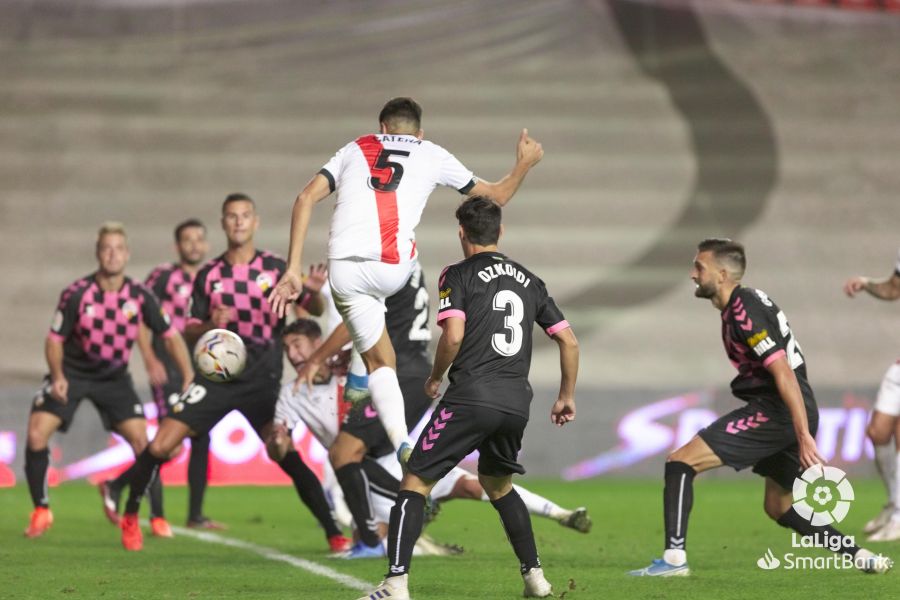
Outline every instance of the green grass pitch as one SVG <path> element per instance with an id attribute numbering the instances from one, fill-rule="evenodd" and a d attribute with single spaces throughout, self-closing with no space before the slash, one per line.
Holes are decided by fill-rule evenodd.
<path id="1" fill-rule="evenodd" d="M 738 480 L 697 478 L 688 546 L 692 574 L 689 578 L 634 579 L 624 576 L 627 570 L 644 566 L 660 554 L 662 540 L 661 481 L 609 479 L 572 483 L 525 479 L 521 483 L 567 507 L 589 506 L 595 526 L 588 536 L 567 530 L 546 519 L 532 519 L 545 571 L 558 595 L 570 600 L 618 598 L 678 599 L 783 598 L 898 598 L 900 587 L 895 571 L 881 577 L 840 570 L 760 570 L 755 562 L 770 547 L 777 557 L 791 551 L 790 534 L 767 519 L 762 510 L 763 480 L 749 476 Z M 144 552 L 127 554 L 120 546 L 118 531 L 103 518 L 96 489 L 78 482 L 50 490 L 55 526 L 41 539 L 29 540 L 21 536 L 31 507 L 25 486 L 0 491 L 0 598 L 132 598 L 163 599 L 272 598 L 354 599 L 362 594 L 330 580 L 241 549 L 210 544 L 182 536 L 167 541 L 146 537 Z M 416 557 L 412 564 L 411 593 L 415 599 L 520 598 L 522 589 L 515 559 L 492 508 L 486 503 L 457 500 L 447 503 L 428 531 L 437 540 L 461 544 L 467 551 L 460 557 Z M 375 585 L 386 569 L 384 560 L 342 561 L 328 558 L 324 538 L 291 488 L 239 487 L 209 489 L 206 513 L 230 524 L 225 535 L 319 563 Z M 862 539 L 861 527 L 879 508 L 885 494 L 877 481 L 854 481 L 857 498 L 841 529 Z M 172 524 L 183 524 L 187 496 L 184 488 L 166 489 L 166 504 Z M 900 559 L 900 542 L 869 546 Z M 827 551 L 806 549 L 794 551 L 808 556 L 828 556 Z"/>

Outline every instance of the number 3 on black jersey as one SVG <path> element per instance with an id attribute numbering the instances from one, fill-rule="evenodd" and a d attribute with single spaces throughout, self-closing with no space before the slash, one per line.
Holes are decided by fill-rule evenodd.
<path id="1" fill-rule="evenodd" d="M 492 348 L 500 355 L 509 357 L 518 353 L 521 348 L 523 340 L 523 332 L 521 324 L 524 314 L 524 308 L 522 300 L 515 292 L 508 290 L 499 290 L 493 298 L 493 310 L 506 312 L 507 306 L 510 310 L 504 319 L 504 332 L 496 333 L 492 336 Z"/>

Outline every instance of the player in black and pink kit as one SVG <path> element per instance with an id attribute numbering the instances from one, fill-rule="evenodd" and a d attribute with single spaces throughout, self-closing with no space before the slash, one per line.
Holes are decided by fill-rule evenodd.
<path id="1" fill-rule="evenodd" d="M 177 225 L 174 232 L 175 248 L 178 254 L 178 261 L 159 265 L 146 277 L 145 284 L 156 296 L 177 330 L 184 333 L 188 317 L 194 278 L 205 260 L 209 249 L 205 225 L 197 219 L 188 219 Z M 165 349 L 163 339 L 159 336 L 151 336 L 145 327 L 138 341 L 150 379 L 152 396 L 157 408 L 159 422 L 168 414 L 169 407 L 177 402 L 184 388 L 184 384 L 173 360 Z M 191 438 L 190 457 L 188 464 L 189 508 L 187 526 L 192 528 L 223 529 L 223 525 L 204 516 L 201 511 L 208 478 L 209 434 Z M 100 483 L 100 489 L 104 504 L 104 511 L 111 521 L 118 524 L 119 520 L 118 510 L 121 491 L 130 478 L 130 473 L 126 471 L 116 479 Z M 151 500 L 155 497 L 151 488 Z"/>
<path id="2" fill-rule="evenodd" d="M 686 550 L 686 535 L 693 498 L 693 480 L 698 473 L 725 465 L 740 470 L 749 467 L 765 479 L 764 509 L 768 516 L 784 527 L 792 529 L 805 536 L 842 540 L 841 554 L 853 557 L 855 565 L 866 572 L 881 573 L 889 569 L 891 562 L 857 546 L 830 525 L 813 525 L 814 513 L 802 514 L 793 507 L 792 490 L 796 479 L 808 470 L 816 474 L 825 462 L 818 451 L 815 438 L 818 422 L 818 411 L 814 395 L 807 378 L 806 360 L 783 312 L 764 292 L 740 285 L 747 265 L 743 245 L 727 239 L 706 239 L 699 244 L 691 272 L 696 297 L 707 299 L 720 311 L 723 343 L 728 357 L 738 372 L 731 384 L 732 393 L 746 404 L 722 417 L 698 433 L 693 439 L 670 455 L 665 465 L 664 510 L 665 548 L 662 558 L 653 560 L 649 566 L 629 572 L 633 576 L 685 576 L 689 574 Z"/>
<path id="3" fill-rule="evenodd" d="M 532 390 L 528 380 L 532 348 L 532 327 L 536 323 L 559 344 L 561 372 L 560 394 L 551 411 L 551 422 L 561 426 L 575 418 L 574 390 L 578 364 L 578 348 L 575 336 L 541 280 L 522 265 L 500 253 L 497 246 L 501 231 L 501 208 L 487 198 L 475 196 L 463 202 L 457 210 L 459 234 L 465 260 L 446 268 L 439 279 L 438 321 L 443 330 L 425 390 L 436 399 L 444 373 L 450 367 L 450 385 L 435 410 L 430 426 L 423 431 L 409 457 L 397 502 L 391 512 L 388 537 L 389 570 L 381 586 L 359 600 L 388 597 L 397 600 L 409 599 L 408 574 L 414 544 L 423 527 L 425 499 L 435 484 L 473 450 L 479 450 L 478 477 L 496 510 L 519 561 L 527 597 L 547 597 L 553 592 L 542 573 L 527 507 L 512 485 L 512 474 L 525 472 L 517 460 L 530 409 Z"/>
<path id="4" fill-rule="evenodd" d="M 136 515 L 143 492 L 154 477 L 159 466 L 168 459 L 186 437 L 206 434 L 220 420 L 233 410 L 241 411 L 263 440 L 267 439 L 272 429 L 282 370 L 282 331 L 285 319 L 276 316 L 269 306 L 268 296 L 286 268 L 284 260 L 270 253 L 256 249 L 253 238 L 260 223 L 253 200 L 243 194 L 230 194 L 222 204 L 222 225 L 228 244 L 227 252 L 202 267 L 194 280 L 190 314 L 186 327 L 186 338 L 192 342 L 211 328 L 225 328 L 238 334 L 246 344 L 247 362 L 241 374 L 232 381 L 220 383 L 210 381 L 198 376 L 161 423 L 156 437 L 136 461 L 135 473 L 130 482 L 130 492 L 121 523 L 123 546 L 128 550 L 141 550 L 142 536 Z M 320 481 L 293 449 L 278 464 L 292 479 L 299 494 L 324 529 L 330 545 L 335 550 L 346 549 L 348 543 L 333 520 Z"/>
<path id="5" fill-rule="evenodd" d="M 34 398 L 28 425 L 25 471 L 34 506 L 26 537 L 41 536 L 52 524 L 46 481 L 49 459 L 48 441 L 54 432 L 67 430 L 81 401 L 89 398 L 97 408 L 105 427 L 122 435 L 138 455 L 147 445 L 146 423 L 141 402 L 137 395 L 127 369 L 132 347 L 142 324 L 164 339 L 165 347 L 172 355 L 182 376 L 189 380 L 194 376 L 185 344 L 154 296 L 146 287 L 124 275 L 129 256 L 126 233 L 121 223 L 106 223 L 98 232 L 96 252 L 99 267 L 96 272 L 76 281 L 63 291 L 46 343 L 46 358 L 50 372 L 44 388 Z"/>

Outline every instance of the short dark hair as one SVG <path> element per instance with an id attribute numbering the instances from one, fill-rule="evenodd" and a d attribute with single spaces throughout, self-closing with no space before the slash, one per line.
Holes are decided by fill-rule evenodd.
<path id="1" fill-rule="evenodd" d="M 463 202 L 457 209 L 455 214 L 467 240 L 474 244 L 484 246 L 496 244 L 499 239 L 502 213 L 501 207 L 490 199 L 483 196 L 472 196 Z"/>
<path id="2" fill-rule="evenodd" d="M 712 252 L 716 260 L 729 266 L 734 270 L 739 279 L 745 272 L 747 263 L 745 250 L 743 245 L 728 238 L 707 238 L 699 243 L 697 247 L 698 252 L 703 252 L 708 251 Z"/>
<path id="3" fill-rule="evenodd" d="M 379 115 L 379 123 L 384 123 L 392 130 L 401 129 L 400 125 L 405 122 L 413 126 L 413 129 L 417 131 L 421 128 L 422 110 L 421 106 L 411 98 L 407 97 L 398 97 L 390 100 L 383 107 Z"/>
<path id="4" fill-rule="evenodd" d="M 193 217 L 182 222 L 177 225 L 174 231 L 174 237 L 176 242 L 180 242 L 180 237 L 182 233 L 185 229 L 194 228 L 200 228 L 206 231 L 206 228 L 202 221 Z"/>
<path id="5" fill-rule="evenodd" d="M 247 195 L 243 193 L 234 193 L 228 194 L 223 202 L 221 209 L 223 213 L 228 205 L 235 202 L 248 202 L 255 208 L 255 203 L 253 199 Z"/>
<path id="6" fill-rule="evenodd" d="M 312 319 L 302 318 L 298 318 L 283 329 L 282 337 L 289 335 L 300 335 L 305 336 L 313 340 L 317 339 L 322 336 L 322 331 L 318 323 Z"/>

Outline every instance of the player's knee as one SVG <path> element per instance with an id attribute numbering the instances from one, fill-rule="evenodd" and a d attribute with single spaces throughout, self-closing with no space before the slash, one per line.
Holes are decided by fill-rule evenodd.
<path id="1" fill-rule="evenodd" d="M 340 441 L 334 444 L 329 450 L 329 461 L 334 469 L 338 469 L 348 464 L 361 462 L 363 459 L 367 450 L 365 445 L 361 440 L 348 438 L 342 435 Z"/>
<path id="2" fill-rule="evenodd" d="M 26 438 L 27 448 L 33 451 L 43 450 L 47 448 L 50 435 L 40 428 L 34 426 L 30 426 L 27 432 Z"/>
<path id="3" fill-rule="evenodd" d="M 277 463 L 281 462 L 285 457 L 287 453 L 287 449 L 285 445 L 278 442 L 278 440 L 269 440 L 266 445 L 266 451 L 269 458 L 273 461 Z"/>
<path id="4" fill-rule="evenodd" d="M 775 521 L 777 521 L 786 511 L 783 507 L 780 501 L 767 497 L 764 499 L 764 510 L 768 517 Z"/>
<path id="5" fill-rule="evenodd" d="M 484 491 L 484 490 L 481 484 L 477 479 L 466 476 L 461 478 L 454 488 L 454 497 L 465 499 L 480 500 Z"/>

